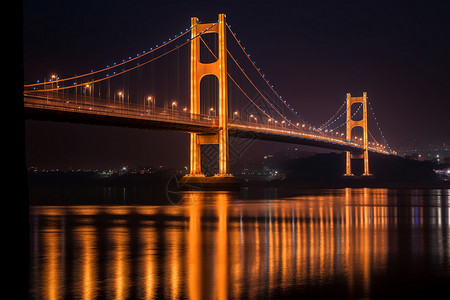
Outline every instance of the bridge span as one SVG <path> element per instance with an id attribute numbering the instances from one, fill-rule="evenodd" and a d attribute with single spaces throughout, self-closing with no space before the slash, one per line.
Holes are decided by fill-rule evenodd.
<path id="1" fill-rule="evenodd" d="M 27 119 L 111 126 L 145 129 L 173 131 L 205 135 L 216 134 L 219 130 L 218 117 L 201 114 L 193 114 L 183 111 L 157 107 L 148 108 L 132 103 L 127 104 L 113 103 L 104 99 L 85 97 L 75 97 L 56 93 L 40 94 L 24 93 L 24 114 Z M 362 145 L 354 141 L 348 141 L 343 138 L 335 137 L 331 134 L 321 134 L 313 130 L 298 128 L 290 128 L 290 126 L 262 124 L 234 119 L 228 119 L 228 134 L 235 137 L 297 144 L 343 151 L 362 152 Z M 369 151 L 385 154 L 390 154 L 381 147 L 369 147 Z"/>
<path id="2" fill-rule="evenodd" d="M 353 97 L 348 93 L 345 101 L 328 121 L 317 126 L 313 126 L 298 114 L 278 93 L 257 66 L 227 23 L 225 14 L 219 14 L 217 22 L 203 23 L 196 17 L 191 18 L 190 27 L 160 45 L 94 71 L 61 79 L 55 74 L 41 82 L 24 85 L 24 116 L 29 119 L 44 120 L 184 132 L 190 134 L 190 173 L 186 177 L 203 180 L 204 176 L 201 170 L 201 144 L 218 144 L 219 173 L 215 176 L 219 179 L 232 177 L 229 171 L 229 136 L 290 143 L 346 151 L 346 176 L 352 176 L 351 162 L 354 157 L 364 160 L 364 176 L 370 176 L 368 151 L 387 154 L 392 153 L 379 127 L 373 112 L 372 113 L 384 144 L 379 143 L 368 129 L 368 100 L 366 91 L 362 96 Z M 189 89 L 183 98 L 178 92 L 178 101 L 183 101 L 183 109 L 178 109 L 178 102 L 172 99 L 171 93 L 180 88 L 179 71 L 187 71 L 184 84 Z M 189 55 L 184 56 L 189 62 L 189 67 L 180 67 L 179 61 L 180 53 L 185 45 L 189 45 Z M 163 78 L 167 79 L 167 92 L 159 92 Z M 232 47 L 226 42 L 229 35 L 238 53 L 232 54 Z M 245 71 L 239 56 L 243 57 L 251 72 Z M 159 72 L 153 72 L 159 62 L 165 62 Z M 156 107 L 155 92 L 163 107 Z M 353 130 L 357 126 L 363 131 L 355 136 Z M 177 65 L 176 72 L 169 72 L 170 65 Z M 258 88 L 256 79 L 262 84 L 264 89 Z M 353 103 L 359 107 L 353 112 Z M 252 79 L 249 74 L 258 77 Z"/>

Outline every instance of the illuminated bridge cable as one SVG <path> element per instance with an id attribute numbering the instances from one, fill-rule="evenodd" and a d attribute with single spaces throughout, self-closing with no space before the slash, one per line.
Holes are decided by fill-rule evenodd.
<path id="1" fill-rule="evenodd" d="M 350 119 L 354 119 L 353 118 L 359 111 L 363 105 L 364 101 L 358 106 L 358 107 L 356 111 L 352 114 Z M 345 125 L 349 122 L 349 120 L 345 120 L 347 121 L 342 124 L 330 130 L 334 130 L 333 131 Z M 341 116 L 344 114 L 342 113 L 340 116 Z M 347 107 L 347 110 L 345 112 L 349 109 Z"/>
<path id="2" fill-rule="evenodd" d="M 247 79 L 261 96 L 281 117 L 282 118 L 293 126 L 298 128 L 298 126 L 294 124 L 278 111 L 262 93 L 244 71 L 242 68 L 230 52 L 227 50 L 228 53 L 232 59 Z M 253 105 L 254 105 L 265 115 L 270 119 L 272 119 L 273 118 L 257 105 L 243 90 L 232 77 L 228 72 L 228 75 L 233 82 L 249 101 L 251 101 Z M 214 53 L 211 49 L 203 39 L 201 36 L 200 39 L 205 46 L 214 57 L 216 59 L 217 59 L 216 55 Z"/>
<path id="3" fill-rule="evenodd" d="M 130 59 L 117 64 L 111 65 L 113 66 L 108 66 L 105 68 L 94 71 L 80 75 L 75 76 L 67 78 L 55 80 L 52 80 L 51 83 L 58 83 L 62 82 L 76 79 L 92 75 L 110 70 L 129 63 L 137 59 L 139 59 L 160 49 L 168 45 L 177 40 L 189 32 L 193 28 L 189 28 L 183 33 L 177 36 L 173 39 L 169 39 L 169 42 L 165 43 L 165 42 L 161 45 L 153 49 L 153 47 L 151 50 L 140 55 L 138 55 Z M 43 82 L 41 83 L 37 83 L 24 85 L 24 87 L 32 87 L 47 84 L 50 82 Z"/>
<path id="4" fill-rule="evenodd" d="M 234 38 L 244 53 L 252 64 L 255 69 L 263 79 L 269 87 L 275 94 L 283 104 L 287 106 L 288 108 L 289 109 L 296 114 L 296 116 L 300 118 L 303 122 L 309 125 L 311 125 L 310 124 L 303 120 L 286 102 L 287 101 L 282 100 L 280 95 L 279 97 L 278 93 L 273 89 L 273 87 L 265 78 L 264 74 L 261 73 L 259 68 L 257 68 L 254 62 L 250 59 L 250 55 L 246 52 L 244 47 L 241 45 L 240 41 L 236 38 L 236 34 L 232 31 L 229 25 L 227 23 L 227 26 Z"/>
<path id="5" fill-rule="evenodd" d="M 205 32 L 217 24 L 215 22 L 211 27 L 207 28 L 206 29 L 195 36 L 190 38 L 186 41 L 174 48 L 168 51 L 163 53 L 158 56 L 151 59 L 145 62 L 139 64 L 126 70 L 98 79 L 89 81 L 90 85 L 91 84 L 103 81 L 123 74 L 141 67 L 162 57 L 184 46 L 190 42 L 192 40 L 200 36 L 205 33 Z M 36 90 L 39 91 L 43 91 L 47 92 L 52 91 L 68 89 L 84 86 L 87 83 L 81 83 L 79 84 L 75 84 L 70 86 L 53 88 L 42 90 Z M 90 75 L 92 74 L 88 74 L 86 75 Z M 44 84 L 48 84 L 48 81 L 47 83 Z"/>
<path id="6" fill-rule="evenodd" d="M 241 44 L 239 40 L 237 39 L 236 35 L 231 29 L 229 25 L 227 23 L 227 26 L 230 32 L 240 47 L 255 69 L 263 79 L 269 87 L 274 93 L 277 97 L 289 110 L 293 112 L 295 116 L 299 118 L 302 122 L 309 125 L 309 126 L 313 126 L 312 125 L 299 116 L 297 112 L 294 110 L 292 108 L 286 101 L 282 99 L 274 89 L 272 85 L 267 81 L 265 77 L 256 66 L 254 62 L 250 59 L 250 55 L 246 52 L 244 48 Z"/>
<path id="7" fill-rule="evenodd" d="M 330 123 L 334 118 L 342 109 L 346 103 L 346 99 L 336 112 L 332 117 L 328 119 L 328 121 L 322 124 L 319 128 L 320 129 L 327 127 L 328 127 L 328 123 L 329 124 L 331 125 L 333 122 L 334 124 L 334 120 L 331 124 Z"/>
<path id="8" fill-rule="evenodd" d="M 230 26 L 227 23 L 227 26 L 236 41 L 255 69 L 263 79 L 265 82 L 269 87 L 275 94 L 281 102 L 301 120 L 306 124 L 310 126 L 312 126 L 312 125 L 299 116 L 297 112 L 294 110 L 292 108 L 286 101 L 282 99 L 274 89 L 272 85 L 267 81 L 264 75 L 256 65 L 254 61 L 250 59 L 250 55 L 246 52 L 244 48 L 240 42 L 237 38 L 235 33 L 231 30 Z M 344 114 L 341 114 L 335 121 L 331 122 L 333 119 L 339 112 L 344 106 L 346 102 L 344 100 L 344 102 L 338 110 L 327 122 L 323 124 L 319 127 L 317 128 L 320 130 L 325 127 L 329 124 L 331 125 L 332 124 Z"/>
<path id="9" fill-rule="evenodd" d="M 248 95 L 240 86 L 229 73 L 228 71 L 227 74 L 228 76 L 232 81 L 244 95 L 250 102 L 264 114 L 269 118 L 273 118 L 269 115 L 254 102 Z M 202 42 L 214 57 L 216 60 L 217 58 L 217 57 L 206 43 L 201 36 L 199 37 Z"/>
<path id="10" fill-rule="evenodd" d="M 349 108 L 348 106 L 345 111 L 344 111 L 335 119 L 325 127 L 328 127 L 335 123 L 345 114 L 346 114 Z M 339 127 L 341 127 L 340 125 Z"/>
<path id="11" fill-rule="evenodd" d="M 298 127 L 294 124 L 289 120 L 274 107 L 272 103 L 270 103 L 270 102 L 256 86 L 253 82 L 244 71 L 232 55 L 227 49 L 227 51 L 228 53 L 238 67 L 244 75 L 256 90 L 261 96 L 277 113 L 286 121 L 292 125 L 296 127 Z"/>
<path id="12" fill-rule="evenodd" d="M 150 60 L 135 66 L 123 71 L 115 73 L 99 79 L 91 80 L 90 79 L 89 84 L 91 84 L 103 81 L 126 73 L 141 67 L 162 57 L 182 47 L 188 43 L 189 42 L 186 42 L 166 52 Z M 62 90 L 74 88 L 87 85 L 85 81 L 83 83 L 71 85 L 71 86 L 53 88 L 42 90 L 36 90 L 33 92 L 42 91 L 48 92 L 51 91 Z"/>
<path id="13" fill-rule="evenodd" d="M 371 136 L 374 141 L 374 142 L 378 144 L 378 142 L 374 137 L 370 131 L 369 129 L 368 131 L 369 135 Z"/>
<path id="14" fill-rule="evenodd" d="M 385 144 L 389 150 L 391 153 L 392 151 L 385 139 L 383 134 L 380 128 L 373 111 L 372 107 L 369 105 L 374 118 L 377 124 L 378 129 L 383 139 Z M 356 111 L 352 114 L 350 119 L 354 119 L 353 118 L 359 111 L 360 110 L 364 103 L 364 100 L 358 107 Z M 348 120 L 347 119 L 344 123 L 332 129 L 333 131 L 345 125 L 350 121 Z M 370 135 L 375 142 L 376 143 L 378 144 L 378 142 L 374 137 L 370 131 L 368 130 L 369 135 Z M 349 108 L 348 108 L 337 118 L 339 119 Z M 369 102 L 367 99 L 367 103 L 369 104 Z"/>
<path id="15" fill-rule="evenodd" d="M 269 118 L 271 119 L 272 117 L 269 115 L 254 102 L 237 83 L 231 76 L 232 75 L 228 74 L 229 77 L 232 81 L 250 102 L 264 114 Z"/>
<path id="16" fill-rule="evenodd" d="M 238 88 L 244 95 L 249 100 L 264 114 L 269 118 L 273 118 L 269 115 L 254 102 L 237 83 L 229 73 L 230 72 L 227 72 L 228 76 Z M 239 67 L 246 77 L 259 93 L 262 97 L 264 97 L 262 94 L 256 87 L 253 83 L 248 77 L 239 65 L 234 59 L 233 57 L 232 57 L 235 62 L 237 65 Z M 216 60 L 217 58 L 217 57 L 203 39 L 201 36 L 200 39 L 205 46 L 213 56 Z M 284 118 L 284 116 L 280 114 L 283 118 Z M 230 56 L 232 56 L 229 52 Z"/>
<path id="17" fill-rule="evenodd" d="M 392 150 L 386 140 L 384 136 L 383 132 L 382 132 L 377 119 L 376 118 L 374 111 L 368 100 L 367 99 L 368 105 L 373 116 L 378 129 L 385 144 L 389 151 L 392 152 Z"/>

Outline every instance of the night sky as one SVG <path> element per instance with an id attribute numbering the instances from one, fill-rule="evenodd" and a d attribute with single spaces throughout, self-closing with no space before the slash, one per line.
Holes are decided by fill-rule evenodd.
<path id="1" fill-rule="evenodd" d="M 320 124 L 326 121 L 344 101 L 347 91 L 356 97 L 366 91 L 387 141 L 392 148 L 450 143 L 450 2 L 442 1 L 225 1 L 218 4 L 210 1 L 50 1 L 24 0 L 23 5 L 23 57 L 24 83 L 32 83 L 54 72 L 58 74 L 81 73 L 104 66 L 119 58 L 130 55 L 164 40 L 189 26 L 191 17 L 196 16 L 204 23 L 216 21 L 219 13 L 226 13 L 227 20 L 253 58 L 287 101 L 311 123 Z M 180 167 L 189 165 L 188 135 L 182 133 L 48 122 L 25 121 L 25 145 L 27 165 L 42 168 L 115 168 L 125 165 L 135 166 L 158 165 Z M 256 141 L 246 154 L 259 155 L 286 148 L 290 145 Z"/>

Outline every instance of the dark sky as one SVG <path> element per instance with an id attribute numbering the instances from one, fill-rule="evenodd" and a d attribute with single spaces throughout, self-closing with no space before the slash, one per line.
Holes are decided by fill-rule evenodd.
<path id="1" fill-rule="evenodd" d="M 50 1 L 24 0 L 23 5 L 23 63 L 25 83 L 31 83 L 52 73 L 81 73 L 104 65 L 164 40 L 189 26 L 191 17 L 196 16 L 205 23 L 216 21 L 218 13 L 225 13 L 230 24 L 254 59 L 285 99 L 311 123 L 320 124 L 335 112 L 345 98 L 347 91 L 357 96 L 366 91 L 387 141 L 393 149 L 404 146 L 450 143 L 450 1 L 227 1 L 215 3 L 210 1 Z M 123 165 L 188 165 L 188 135 L 179 133 L 45 122 L 26 121 L 26 152 L 28 165 L 41 167 L 108 168 Z M 257 155 L 288 147 L 282 144 L 255 142 L 252 146 Z"/>

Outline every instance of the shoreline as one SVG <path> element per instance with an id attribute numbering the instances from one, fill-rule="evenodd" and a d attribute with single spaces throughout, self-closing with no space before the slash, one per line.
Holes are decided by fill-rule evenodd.
<path id="1" fill-rule="evenodd" d="M 350 182 L 275 182 L 260 182 L 256 181 L 243 183 L 240 187 L 256 187 L 260 186 L 267 187 L 293 188 L 296 189 L 300 188 L 305 189 L 331 189 L 354 188 L 375 188 L 398 189 L 450 189 L 450 182 L 446 181 L 440 182 L 371 182 L 362 180 L 361 182 L 356 181 Z"/>
<path id="2" fill-rule="evenodd" d="M 375 178 L 363 178 L 359 177 L 353 178 L 344 178 L 334 181 L 312 181 L 288 180 L 273 180 L 269 181 L 263 180 L 247 180 L 244 178 L 235 177 L 241 181 L 240 187 L 266 187 L 318 189 L 343 188 L 378 188 L 401 189 L 450 189 L 450 181 L 422 181 L 409 182 L 407 181 L 382 181 Z M 47 174 L 32 174 L 27 176 L 27 187 L 43 185 L 49 187 L 53 186 L 58 187 L 70 185 L 105 186 L 105 187 L 118 186 L 165 186 L 169 181 L 175 177 L 179 180 L 181 176 L 173 174 L 157 174 L 139 175 L 135 174 L 107 177 L 102 177 L 95 174 L 77 174 L 65 173 Z"/>

